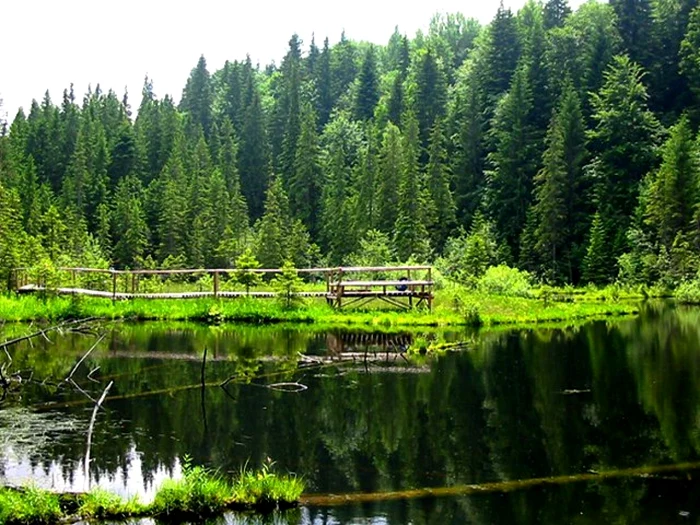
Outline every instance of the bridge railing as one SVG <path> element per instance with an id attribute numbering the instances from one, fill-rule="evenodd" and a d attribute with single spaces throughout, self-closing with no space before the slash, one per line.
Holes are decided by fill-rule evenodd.
<path id="1" fill-rule="evenodd" d="M 33 268 L 26 267 L 13 269 L 13 279 L 16 291 L 25 292 L 54 290 L 60 293 L 70 293 L 78 295 L 90 295 L 113 298 L 158 297 L 232 296 L 245 295 L 270 296 L 275 295 L 269 283 L 275 275 L 282 273 L 282 269 L 215 268 L 203 269 L 104 269 L 79 267 Z M 343 282 L 361 280 L 382 282 L 388 279 L 399 280 L 408 287 L 413 282 L 432 284 L 432 266 L 341 267 L 299 268 L 295 272 L 307 283 L 301 295 L 327 297 L 344 289 Z M 251 291 L 241 284 L 237 277 L 244 273 L 254 273 L 260 276 L 262 282 Z"/>

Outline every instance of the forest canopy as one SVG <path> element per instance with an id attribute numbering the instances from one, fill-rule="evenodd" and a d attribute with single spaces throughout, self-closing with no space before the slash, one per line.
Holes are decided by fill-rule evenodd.
<path id="1" fill-rule="evenodd" d="M 700 8 L 692 0 L 631 0 L 589 1 L 573 12 L 564 0 L 530 1 L 516 14 L 502 5 L 486 27 L 459 14 L 435 15 L 427 32 L 408 37 L 396 29 L 384 46 L 354 41 L 343 33 L 338 43 L 303 41 L 294 34 L 279 65 L 255 66 L 249 59 L 226 62 L 221 70 L 210 71 L 202 55 L 186 81 L 179 104 L 170 96 L 158 97 L 154 80 L 146 78 L 137 108 L 127 97 L 96 87 L 77 101 L 71 85 L 56 103 L 49 93 L 0 129 L 0 277 L 5 284 L 13 267 L 42 264 L 125 268 L 232 267 L 244 253 L 264 267 L 357 264 L 436 260 L 447 271 L 480 274 L 488 265 L 508 264 L 528 271 L 553 284 L 624 281 L 674 285 L 697 274 L 700 260 L 700 183 L 697 130 L 700 123 Z"/>

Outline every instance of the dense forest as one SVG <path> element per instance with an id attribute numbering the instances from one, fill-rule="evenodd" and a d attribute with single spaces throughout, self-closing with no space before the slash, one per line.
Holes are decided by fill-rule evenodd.
<path id="1" fill-rule="evenodd" d="M 46 264 L 131 268 L 232 267 L 240 256 L 255 256 L 263 267 L 279 267 L 288 259 L 297 266 L 429 261 L 456 275 L 477 274 L 491 264 L 504 263 L 524 269 L 551 283 L 661 282 L 672 285 L 697 274 L 700 258 L 700 169 L 696 134 L 700 120 L 700 7 L 692 0 L 610 0 L 610 4 L 590 1 L 573 12 L 564 0 L 530 1 L 516 14 L 502 5 L 487 26 L 457 14 L 435 15 L 427 31 L 409 38 L 397 29 L 383 46 L 350 40 L 345 34 L 331 47 L 328 40 L 305 43 L 293 34 L 281 63 L 260 67 L 249 59 L 230 62 L 210 73 L 203 55 L 190 73 L 178 104 L 169 96 L 158 97 L 155 83 L 147 77 L 137 108 L 128 97 L 94 87 L 78 102 L 70 86 L 57 106 L 48 93 L 0 128 L 0 267 L 4 283 L 11 267 Z"/>

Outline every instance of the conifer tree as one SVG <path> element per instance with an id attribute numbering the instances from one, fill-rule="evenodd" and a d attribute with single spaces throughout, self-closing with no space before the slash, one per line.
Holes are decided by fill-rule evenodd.
<path id="1" fill-rule="evenodd" d="M 374 46 L 370 45 L 367 49 L 357 78 L 358 86 L 354 103 L 354 115 L 357 120 L 368 120 L 372 118 L 374 114 L 374 109 L 379 99 L 379 94 L 377 66 Z"/>
<path id="2" fill-rule="evenodd" d="M 431 134 L 428 153 L 429 158 L 426 170 L 427 187 L 431 202 L 425 203 L 426 209 L 431 209 L 435 215 L 432 221 L 428 221 L 430 225 L 429 230 L 435 246 L 441 250 L 446 240 L 456 223 L 455 205 L 450 186 L 451 175 L 447 161 L 447 153 L 445 147 L 445 140 L 441 124 L 438 120 L 434 126 Z"/>
<path id="3" fill-rule="evenodd" d="M 442 67 L 432 51 L 425 49 L 419 51 L 416 60 L 416 66 L 415 76 L 410 80 L 414 85 L 414 109 L 418 122 L 420 143 L 422 147 L 427 147 L 430 132 L 436 121 L 444 115 L 447 91 L 446 79 Z"/>
<path id="4" fill-rule="evenodd" d="M 316 89 L 318 93 L 317 102 L 318 125 L 320 129 L 327 123 L 330 118 L 333 105 L 333 100 L 331 74 L 331 52 L 328 38 L 325 38 L 323 48 L 319 57 L 317 72 L 315 76 Z"/>
<path id="5" fill-rule="evenodd" d="M 591 148 L 598 158 L 601 178 L 597 183 L 598 207 L 600 219 L 606 221 L 605 230 L 615 236 L 612 249 L 614 257 L 620 256 L 625 247 L 625 233 L 629 225 L 629 219 L 637 203 L 639 181 L 652 168 L 656 159 L 655 145 L 659 127 L 658 122 L 647 106 L 648 94 L 642 81 L 643 71 L 625 55 L 614 57 L 613 63 L 605 74 L 605 83 L 599 92 L 592 95 L 593 119 L 595 126 L 589 133 Z"/>
<path id="6" fill-rule="evenodd" d="M 243 129 L 240 140 L 239 157 L 238 165 L 241 181 L 242 192 L 248 205 L 250 216 L 253 221 L 257 219 L 262 215 L 265 192 L 268 183 L 269 169 L 269 159 L 267 142 L 264 125 L 264 119 L 261 105 L 260 96 L 255 86 L 251 83 L 248 87 L 251 102 L 246 111 Z"/>
<path id="7" fill-rule="evenodd" d="M 527 66 L 519 68 L 514 76 L 510 91 L 500 102 L 495 114 L 492 133 L 496 149 L 488 157 L 493 170 L 489 173 L 488 186 L 488 204 L 490 212 L 496 223 L 498 230 L 516 256 L 520 233 L 526 221 L 526 213 L 530 203 L 533 178 L 537 170 L 538 164 L 533 147 L 530 114 L 532 110 L 532 97 L 528 81 Z"/>
<path id="8" fill-rule="evenodd" d="M 598 284 L 605 284 L 613 277 L 615 266 L 611 255 L 610 246 L 610 237 L 606 229 L 604 220 L 598 212 L 594 216 L 591 228 L 587 251 L 583 261 L 583 278 L 584 282 L 590 282 Z"/>
<path id="9" fill-rule="evenodd" d="M 193 132 L 199 126 L 208 138 L 211 129 L 212 121 L 212 99 L 211 80 L 210 75 L 207 69 L 206 59 L 201 55 L 196 66 L 191 72 L 183 92 L 180 104 L 180 110 L 188 114 L 191 127 L 189 131 Z"/>
<path id="10" fill-rule="evenodd" d="M 398 205 L 398 189 L 402 171 L 403 153 L 401 133 L 394 124 L 389 123 L 384 131 L 378 169 L 377 185 L 378 189 L 377 202 L 378 229 L 386 233 L 391 233 L 396 222 Z"/>
<path id="11" fill-rule="evenodd" d="M 312 106 L 308 103 L 303 105 L 302 113 L 301 131 L 297 146 L 293 174 L 289 184 L 290 188 L 290 208 L 293 215 L 305 224 L 312 236 L 316 235 L 318 231 L 318 214 L 320 202 L 321 182 L 322 175 L 320 165 L 320 150 L 316 130 L 316 119 Z"/>
<path id="12" fill-rule="evenodd" d="M 695 143 L 688 119 L 685 115 L 672 129 L 669 137 L 662 149 L 662 164 L 656 173 L 650 175 L 651 179 L 644 201 L 646 205 L 645 222 L 653 229 L 660 244 L 670 251 L 678 234 L 689 233 L 698 198 L 700 175 Z"/>
<path id="13" fill-rule="evenodd" d="M 572 12 L 567 0 L 547 0 L 544 6 L 544 25 L 547 30 L 555 27 L 559 27 L 563 26 L 566 19 Z"/>
<path id="14" fill-rule="evenodd" d="M 256 225 L 257 237 L 257 244 L 256 257 L 264 268 L 280 268 L 285 260 L 289 259 L 289 252 L 291 216 L 289 212 L 289 201 L 279 177 L 273 177 L 267 190 L 265 202 L 265 210 L 263 215 Z"/>
<path id="15" fill-rule="evenodd" d="M 511 78 L 516 69 L 520 56 L 520 43 L 516 21 L 510 9 L 506 9 L 501 1 L 496 15 L 488 29 L 488 43 L 486 49 L 485 63 L 489 66 L 484 78 L 484 89 L 490 103 L 494 103 L 500 96 L 509 89 Z"/>
<path id="16" fill-rule="evenodd" d="M 406 124 L 406 130 L 403 139 L 403 147 L 401 179 L 398 195 L 398 207 L 393 238 L 396 253 L 400 261 L 406 261 L 413 257 L 419 260 L 426 260 L 430 252 L 430 247 L 425 215 L 428 204 L 422 181 L 419 165 L 419 133 L 417 120 L 410 114 L 404 117 Z"/>
<path id="17" fill-rule="evenodd" d="M 543 166 L 535 180 L 536 186 L 535 191 L 536 199 L 533 210 L 535 215 L 534 245 L 550 276 L 558 281 L 574 282 L 574 270 L 580 262 L 573 260 L 572 248 L 583 241 L 581 227 L 585 222 L 582 180 L 585 157 L 585 131 L 579 99 L 573 87 L 569 85 L 562 97 L 560 104 L 548 130 L 547 141 L 547 148 L 543 156 Z"/>

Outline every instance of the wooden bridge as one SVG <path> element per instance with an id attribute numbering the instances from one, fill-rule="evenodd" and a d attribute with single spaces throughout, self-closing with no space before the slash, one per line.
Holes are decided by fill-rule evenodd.
<path id="1" fill-rule="evenodd" d="M 14 288 L 18 293 L 49 292 L 64 295 L 79 295 L 117 300 L 142 299 L 181 299 L 210 297 L 219 298 L 232 298 L 245 297 L 268 298 L 278 297 L 279 293 L 270 289 L 270 278 L 282 273 L 282 269 L 217 269 L 123 270 L 68 267 L 59 267 L 50 273 L 32 268 L 18 268 L 12 271 Z M 294 296 L 310 298 L 325 298 L 329 304 L 339 309 L 345 306 L 362 306 L 373 300 L 380 300 L 397 307 L 407 309 L 422 306 L 432 309 L 433 293 L 432 266 L 393 266 L 389 267 L 349 267 L 296 269 L 297 274 L 305 283 L 303 290 L 293 292 Z M 258 274 L 264 283 L 252 290 L 240 290 L 241 286 L 236 284 L 236 276 L 244 272 Z"/>

